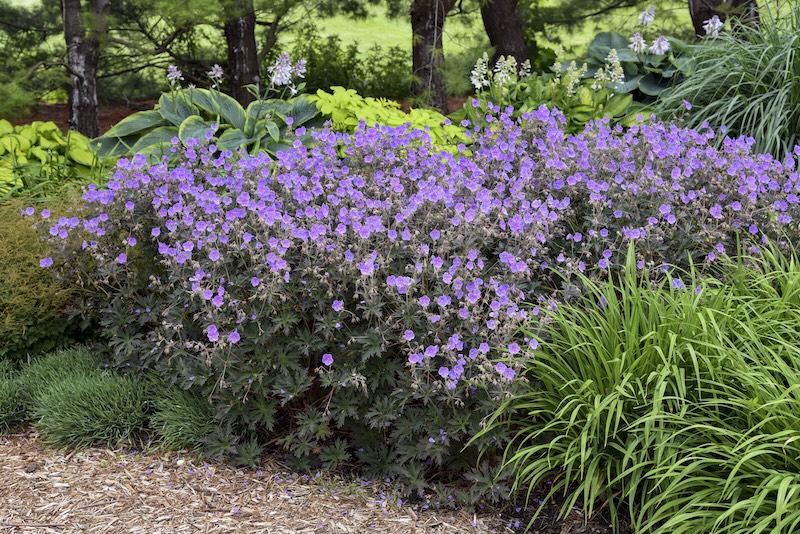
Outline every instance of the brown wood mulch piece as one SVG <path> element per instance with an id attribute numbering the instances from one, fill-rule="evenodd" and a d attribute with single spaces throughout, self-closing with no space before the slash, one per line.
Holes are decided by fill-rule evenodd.
<path id="1" fill-rule="evenodd" d="M 69 452 L 46 448 L 31 433 L 0 437 L 0 533 L 89 533 L 126 532 L 130 533 L 237 532 L 278 534 L 289 533 L 452 533 L 511 532 L 497 516 L 474 515 L 463 511 L 416 511 L 406 504 L 398 505 L 388 485 L 351 482 L 326 476 L 317 479 L 290 474 L 276 461 L 269 461 L 257 471 L 206 462 L 196 457 L 157 450 L 144 452 L 89 449 Z"/>

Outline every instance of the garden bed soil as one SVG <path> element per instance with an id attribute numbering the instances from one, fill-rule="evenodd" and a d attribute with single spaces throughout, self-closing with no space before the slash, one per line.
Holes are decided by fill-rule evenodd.
<path id="1" fill-rule="evenodd" d="M 462 510 L 422 509 L 417 505 L 397 502 L 391 484 L 350 481 L 325 475 L 318 478 L 288 474 L 286 468 L 276 459 L 267 460 L 258 471 L 208 462 L 191 455 L 160 450 L 140 451 L 90 448 L 78 451 L 62 451 L 46 447 L 31 432 L 0 436 L 0 531 L 14 533 L 133 532 L 176 532 L 319 533 L 455 533 L 612 534 L 609 520 L 601 514 L 587 522 L 579 509 L 573 510 L 565 520 L 558 520 L 559 503 L 547 506 L 529 531 L 525 527 L 533 514 L 534 509 L 482 510 L 478 515 Z M 630 534 L 631 530 L 624 525 L 620 534 Z"/>

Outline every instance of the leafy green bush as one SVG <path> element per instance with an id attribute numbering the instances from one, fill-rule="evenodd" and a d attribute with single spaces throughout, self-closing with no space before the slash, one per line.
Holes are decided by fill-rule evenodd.
<path id="1" fill-rule="evenodd" d="M 488 53 L 483 55 L 472 72 L 472 82 L 477 91 L 475 97 L 468 99 L 462 109 L 450 115 L 454 121 L 467 121 L 473 125 L 485 126 L 489 117 L 498 111 L 513 107 L 513 117 L 518 117 L 534 111 L 543 105 L 550 109 L 559 109 L 566 118 L 565 133 L 577 133 L 582 132 L 588 122 L 608 118 L 613 123 L 620 123 L 628 126 L 634 124 L 637 116 L 645 112 L 646 108 L 634 102 L 631 94 L 620 94 L 616 87 L 622 79 L 622 70 L 616 55 L 609 55 L 606 59 L 606 70 L 611 73 L 599 79 L 583 80 L 587 70 L 586 65 L 579 69 L 573 61 L 564 72 L 546 73 L 531 73 L 529 64 L 518 66 L 513 56 L 500 58 L 493 71 L 489 69 Z"/>
<path id="2" fill-rule="evenodd" d="M 46 122 L 36 121 L 27 125 L 13 126 L 7 121 L 0 118 L 0 198 L 23 193 L 27 196 L 36 195 L 45 195 L 61 188 L 68 182 L 87 183 L 91 181 L 101 184 L 104 167 L 89 148 L 89 139 L 71 130 L 65 137 L 54 122 Z"/>
<path id="3" fill-rule="evenodd" d="M 16 199 L 0 203 L 0 305 L 0 363 L 4 359 L 18 360 L 39 352 L 50 350 L 63 344 L 79 331 L 78 324 L 71 321 L 66 311 L 75 293 L 75 288 L 68 284 L 55 283 L 40 267 L 40 258 L 48 254 L 49 245 L 40 240 L 38 233 L 32 228 L 30 222 L 19 215 L 28 207 L 26 200 Z M 51 207 L 54 220 L 73 202 L 67 198 L 39 205 Z"/>
<path id="4" fill-rule="evenodd" d="M 770 153 L 778 157 L 788 154 L 800 139 L 800 22 L 800 4 L 788 2 L 779 7 L 773 2 L 766 2 L 760 7 L 761 21 L 758 27 L 738 25 L 735 32 L 720 32 L 717 37 L 708 38 L 691 47 L 691 61 L 688 68 L 691 75 L 682 83 L 662 93 L 655 106 L 660 116 L 681 115 L 688 126 L 695 127 L 707 122 L 714 128 L 726 127 L 731 136 L 748 136 L 753 138 L 756 151 Z"/>
<path id="5" fill-rule="evenodd" d="M 19 381 L 10 378 L 6 378 L 0 375 L 0 435 L 2 435 L 15 425 L 23 420 L 25 411 L 22 396 L 22 387 Z"/>
<path id="6" fill-rule="evenodd" d="M 636 51 L 632 50 L 629 39 L 617 32 L 599 32 L 589 45 L 586 58 L 578 61 L 585 63 L 588 68 L 583 77 L 594 78 L 600 70 L 607 68 L 607 59 L 614 49 L 624 74 L 624 81 L 614 85 L 613 89 L 618 94 L 632 94 L 637 102 L 651 103 L 667 88 L 681 82 L 684 77 L 683 69 L 688 61 L 682 52 L 690 50 L 689 45 L 675 38 L 668 40 L 670 47 L 666 53 L 656 54 L 643 44 Z"/>
<path id="7" fill-rule="evenodd" d="M 411 68 L 408 51 L 396 46 L 386 49 L 377 44 L 364 51 L 360 51 L 358 45 L 354 43 L 344 46 L 337 35 L 321 36 L 316 26 L 312 24 L 301 29 L 297 34 L 303 36 L 295 41 L 292 56 L 305 58 L 306 64 L 305 82 L 307 90 L 313 93 L 320 89 L 328 91 L 335 86 L 347 87 L 355 90 L 360 94 L 373 97 L 401 98 L 409 95 L 411 80 Z"/>
<path id="8" fill-rule="evenodd" d="M 207 399 L 200 395 L 194 390 L 183 390 L 174 386 L 156 387 L 153 402 L 154 413 L 150 418 L 150 426 L 156 432 L 161 443 L 167 447 L 174 449 L 200 449 L 214 429 L 214 409 Z"/>
<path id="9" fill-rule="evenodd" d="M 323 116 L 331 119 L 334 130 L 351 133 L 356 131 L 362 122 L 369 128 L 378 125 L 395 127 L 407 124 L 414 130 L 424 130 L 428 132 L 434 145 L 438 148 L 448 148 L 453 151 L 458 143 L 467 141 L 462 128 L 451 124 L 448 118 L 436 111 L 428 109 L 412 109 L 408 114 L 401 110 L 399 104 L 390 100 L 361 96 L 355 90 L 342 87 L 332 87 L 332 94 L 319 89 L 316 94 L 309 96 L 308 100 L 317 106 Z"/>
<path id="10" fill-rule="evenodd" d="M 623 278 L 613 283 L 600 285 L 585 279 L 586 295 L 548 313 L 551 323 L 535 333 L 540 347 L 528 355 L 525 373 L 532 383 L 527 393 L 507 400 L 488 422 L 485 433 L 503 427 L 516 435 L 504 456 L 504 464 L 515 472 L 515 489 L 544 491 L 545 502 L 561 491 L 566 494 L 563 515 L 581 498 L 590 515 L 597 505 L 609 506 L 613 519 L 625 505 L 638 532 L 670 533 L 723 532 L 795 532 L 800 522 L 800 269 L 795 256 L 789 260 L 765 251 L 768 260 L 750 259 L 722 273 L 727 281 L 671 278 L 654 287 L 645 273 L 637 273 L 632 252 Z"/>
<path id="11" fill-rule="evenodd" d="M 109 374 L 83 375 L 79 374 L 48 384 L 35 399 L 32 412 L 33 425 L 43 442 L 62 447 L 73 447 L 91 445 L 117 446 L 123 443 L 135 443 L 138 433 L 144 428 L 146 421 L 146 395 L 144 383 L 135 377 L 126 377 Z"/>
<path id="12" fill-rule="evenodd" d="M 30 92 L 21 87 L 18 83 L 5 74 L 0 73 L 0 117 L 13 119 L 29 115 L 32 108 L 36 100 L 35 96 Z"/>

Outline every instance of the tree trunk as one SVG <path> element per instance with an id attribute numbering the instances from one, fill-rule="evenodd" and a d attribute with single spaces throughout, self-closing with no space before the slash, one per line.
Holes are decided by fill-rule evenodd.
<path id="1" fill-rule="evenodd" d="M 233 0 L 233 2 L 225 2 L 222 6 L 231 8 L 230 14 L 233 15 L 225 22 L 224 31 L 228 49 L 228 63 L 231 79 L 231 93 L 234 98 L 243 105 L 250 103 L 255 97 L 243 86 L 250 84 L 257 84 L 259 80 L 259 62 L 255 34 L 256 18 L 253 4 L 253 0 Z"/>
<path id="2" fill-rule="evenodd" d="M 412 42 L 412 82 L 411 93 L 432 107 L 447 114 L 447 102 L 442 71 L 444 62 L 442 39 L 445 20 L 447 14 L 455 4 L 456 0 L 413 0 L 411 6 Z"/>
<path id="3" fill-rule="evenodd" d="M 480 4 L 481 15 L 486 33 L 495 52 L 492 61 L 493 65 L 500 56 L 514 56 L 520 66 L 528 57 L 526 44 L 525 40 L 522 21 L 517 8 L 517 0 L 488 0 Z"/>
<path id="4" fill-rule="evenodd" d="M 110 10 L 110 0 L 92 0 L 95 20 L 87 34 L 83 26 L 81 4 L 81 0 L 62 0 L 61 5 L 64 33 L 67 51 L 67 68 L 71 83 L 68 96 L 70 129 L 92 138 L 99 135 L 99 115 L 97 95 L 96 75 L 100 46 L 100 38 L 108 31 L 106 17 Z"/>
<path id="5" fill-rule="evenodd" d="M 742 23 L 749 25 L 758 26 L 759 22 L 759 14 L 757 0 L 689 0 L 688 2 L 690 13 L 696 36 L 699 38 L 705 37 L 704 23 L 715 15 L 719 17 L 720 21 L 724 22 L 729 15 L 736 18 Z"/>

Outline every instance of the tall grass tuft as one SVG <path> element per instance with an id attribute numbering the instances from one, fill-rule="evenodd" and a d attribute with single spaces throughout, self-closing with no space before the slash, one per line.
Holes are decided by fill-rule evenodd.
<path id="1" fill-rule="evenodd" d="M 153 401 L 153 407 L 155 411 L 150 420 L 150 425 L 159 437 L 161 444 L 172 449 L 201 449 L 205 439 L 212 433 L 214 426 L 214 408 L 204 397 L 193 390 L 189 391 L 173 387 L 155 387 L 155 397 Z"/>
<path id="2" fill-rule="evenodd" d="M 733 32 L 722 32 L 717 38 L 709 38 L 692 47 L 691 74 L 685 81 L 661 94 L 656 104 L 657 114 L 662 117 L 683 113 L 685 100 L 692 104 L 692 109 L 686 118 L 686 126 L 696 128 L 706 121 L 715 129 L 726 126 L 730 135 L 754 137 L 756 153 L 771 153 L 779 158 L 790 152 L 799 139 L 800 129 L 800 3 L 767 1 L 760 4 L 761 23 L 759 27 L 742 25 Z"/>
<path id="3" fill-rule="evenodd" d="M 582 502 L 589 516 L 599 506 L 608 506 L 615 521 L 620 510 L 627 509 L 636 531 L 661 533 L 734 532 L 791 533 L 800 529 L 800 266 L 795 258 L 764 250 L 763 256 L 731 265 L 725 281 L 670 278 L 654 286 L 645 274 L 637 274 L 631 254 L 624 278 L 602 285 L 585 280 L 584 296 L 551 312 L 549 326 L 536 334 L 541 346 L 529 354 L 525 375 L 536 388 L 506 401 L 488 422 L 486 432 L 505 425 L 516 435 L 505 455 L 503 463 L 515 473 L 515 488 L 528 496 L 551 482 L 544 502 L 562 492 L 566 497 L 562 513 Z"/>

